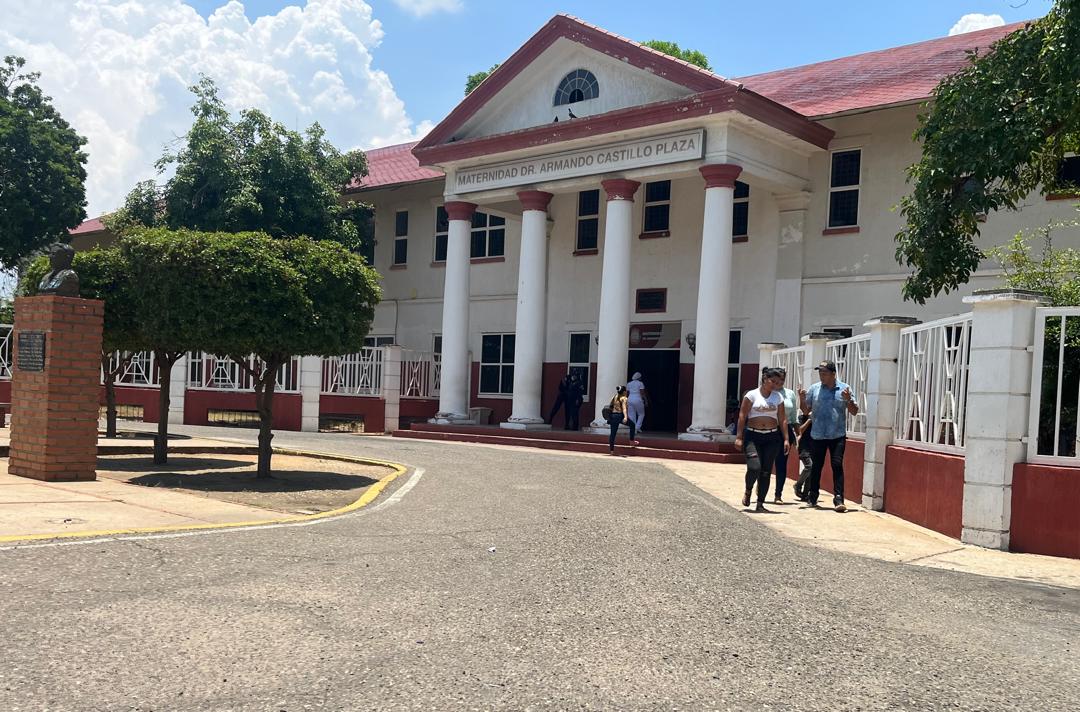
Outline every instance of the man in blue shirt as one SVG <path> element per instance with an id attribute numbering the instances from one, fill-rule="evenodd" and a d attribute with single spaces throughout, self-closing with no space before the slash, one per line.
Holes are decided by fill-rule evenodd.
<path id="1" fill-rule="evenodd" d="M 845 512 L 843 463 L 846 444 L 846 413 L 857 414 L 859 410 L 849 385 L 838 380 L 836 376 L 836 364 L 831 361 L 823 361 L 816 367 L 820 381 L 812 385 L 809 390 L 800 389 L 800 406 L 804 413 L 812 413 L 811 442 L 812 468 L 805 499 L 812 508 L 817 506 L 821 475 L 827 450 L 829 455 L 833 477 L 834 489 L 833 505 L 837 512 Z"/>

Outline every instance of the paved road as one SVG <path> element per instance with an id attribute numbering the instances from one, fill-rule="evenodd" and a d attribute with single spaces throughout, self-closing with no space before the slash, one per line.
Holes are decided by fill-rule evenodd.
<path id="1" fill-rule="evenodd" d="M 0 614 L 4 623 L 0 710 L 73 710 L 672 709 L 863 710 L 896 709 L 1076 709 L 1080 695 L 1080 597 L 1078 593 L 857 558 L 794 544 L 710 498 L 654 463 L 385 439 L 281 434 L 276 443 L 390 458 L 426 469 L 419 483 L 392 508 L 313 526 L 0 552 Z"/>

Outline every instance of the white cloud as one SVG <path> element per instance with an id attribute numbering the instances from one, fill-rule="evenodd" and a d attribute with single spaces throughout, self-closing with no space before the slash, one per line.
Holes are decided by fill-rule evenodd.
<path id="1" fill-rule="evenodd" d="M 977 13 L 964 14 L 953 26 L 948 33 L 950 36 L 1001 26 L 1005 24 L 1004 18 L 1000 15 L 996 14 L 988 15 Z"/>
<path id="2" fill-rule="evenodd" d="M 153 165 L 165 144 L 188 130 L 192 97 L 187 90 L 201 72 L 213 78 L 230 108 L 259 107 L 291 128 L 305 128 L 317 120 L 338 148 L 373 147 L 416 139 L 431 129 L 431 121 L 413 122 L 385 72 L 372 67 L 372 53 L 383 37 L 383 28 L 364 0 L 308 0 L 304 7 L 289 7 L 249 22 L 240 1 L 233 0 L 222 5 L 206 20 L 182 0 L 53 0 L 31 3 L 20 0 L 0 0 L 0 56 L 14 54 L 26 57 L 29 69 L 41 72 L 41 84 L 63 114 L 88 140 L 88 213 L 93 216 L 115 209 L 137 181 L 156 176 Z"/>
<path id="3" fill-rule="evenodd" d="M 407 12 L 417 17 L 424 17 L 433 13 L 442 11 L 449 12 L 456 12 L 463 9 L 463 5 L 462 0 L 394 0 L 395 4 Z"/>

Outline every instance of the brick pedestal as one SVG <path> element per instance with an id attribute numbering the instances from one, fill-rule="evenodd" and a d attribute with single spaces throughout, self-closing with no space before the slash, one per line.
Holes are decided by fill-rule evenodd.
<path id="1" fill-rule="evenodd" d="M 96 465 L 100 377 L 100 359 L 104 306 L 101 301 L 55 296 L 17 298 L 11 346 L 13 360 L 12 377 L 12 416 L 9 473 L 45 481 L 95 480 Z M 26 370 L 32 363 L 19 363 L 19 339 L 23 332 L 41 332 L 45 334 L 45 357 L 43 371 Z"/>

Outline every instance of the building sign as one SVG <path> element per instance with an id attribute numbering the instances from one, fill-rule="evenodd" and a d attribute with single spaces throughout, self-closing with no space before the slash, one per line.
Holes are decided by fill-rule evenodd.
<path id="1" fill-rule="evenodd" d="M 681 322 L 665 322 L 663 323 L 636 323 L 630 325 L 629 344 L 629 349 L 679 349 L 681 345 Z"/>
<path id="2" fill-rule="evenodd" d="M 18 333 L 17 344 L 17 369 L 23 371 L 40 372 L 44 370 L 45 362 L 45 352 L 46 336 L 44 332 L 38 331 L 24 331 Z"/>
<path id="3" fill-rule="evenodd" d="M 626 141 L 599 147 L 586 148 L 557 154 L 469 168 L 458 169 L 453 192 L 459 194 L 631 169 L 698 159 L 704 156 L 704 129 L 699 129 L 669 135 Z"/>

